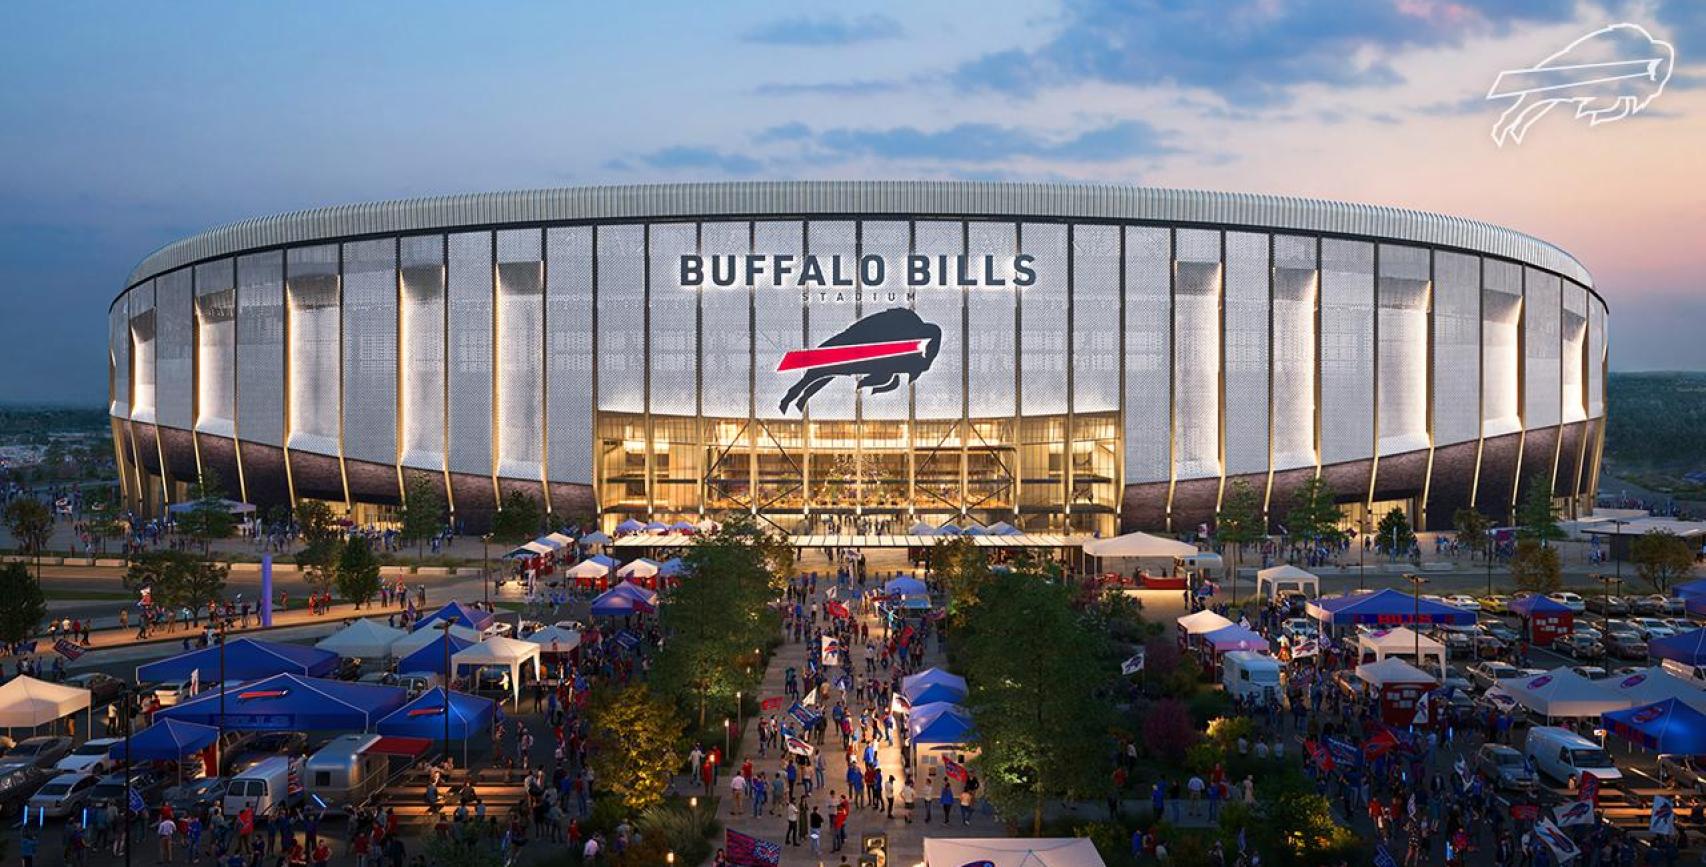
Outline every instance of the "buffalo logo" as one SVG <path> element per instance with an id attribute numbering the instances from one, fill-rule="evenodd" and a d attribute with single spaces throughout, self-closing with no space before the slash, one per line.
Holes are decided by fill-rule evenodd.
<path id="1" fill-rule="evenodd" d="M 940 349 L 941 327 L 923 321 L 911 309 L 891 308 L 864 317 L 812 349 L 794 350 L 784 353 L 776 372 L 804 371 L 799 379 L 785 392 L 779 407 L 785 413 L 791 405 L 802 412 L 810 399 L 836 377 L 845 375 L 856 377 L 856 387 L 878 394 L 894 390 L 902 384 L 901 376 L 910 382 L 929 369 Z"/>
<path id="2" fill-rule="evenodd" d="M 1662 92 L 1671 75 L 1676 53 L 1670 43 L 1654 38 L 1646 29 L 1631 23 L 1619 23 L 1585 35 L 1531 67 L 1501 71 L 1487 94 L 1488 101 L 1515 98 L 1496 123 L 1491 133 L 1496 145 L 1521 144 L 1527 131 L 1550 110 L 1561 104 L 1575 104 L 1575 116 L 1595 126 L 1624 119 L 1642 111 Z"/>
<path id="3" fill-rule="evenodd" d="M 1552 681 L 1551 675 L 1543 675 L 1533 679 L 1526 684 L 1526 687 L 1530 689 L 1539 689 Z"/>
<path id="4" fill-rule="evenodd" d="M 1619 687 L 1626 689 L 1638 685 L 1646 680 L 1646 674 L 1636 674 L 1631 676 L 1620 682 Z"/>
<path id="5" fill-rule="evenodd" d="M 1663 715 L 1665 709 L 1662 704 L 1655 704 L 1642 709 L 1633 714 L 1630 721 L 1635 724 L 1642 724 L 1653 721 Z"/>

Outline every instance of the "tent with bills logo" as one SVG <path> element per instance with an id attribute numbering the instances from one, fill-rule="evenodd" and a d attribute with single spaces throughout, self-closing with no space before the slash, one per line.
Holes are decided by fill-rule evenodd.
<path id="1" fill-rule="evenodd" d="M 243 685 L 218 688 L 203 693 L 190 701 L 156 712 L 156 720 L 172 719 L 213 726 L 242 731 L 365 732 L 380 719 L 407 702 L 407 691 L 401 688 L 281 674 Z"/>
<path id="2" fill-rule="evenodd" d="M 1603 682 L 1589 679 L 1564 666 L 1536 676 L 1498 680 L 1497 685 L 1512 696 L 1518 704 L 1544 719 L 1567 718 L 1594 718 L 1608 712 L 1630 707 L 1631 700 Z"/>
<path id="3" fill-rule="evenodd" d="M 924 837 L 924 864 L 928 867 L 1030 867 L 1105 867 L 1105 863 L 1097 851 L 1093 842 L 1087 838 L 960 838 Z"/>

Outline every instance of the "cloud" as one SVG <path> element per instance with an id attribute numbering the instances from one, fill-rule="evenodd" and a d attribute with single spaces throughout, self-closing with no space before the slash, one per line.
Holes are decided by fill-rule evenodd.
<path id="1" fill-rule="evenodd" d="M 885 15 L 871 14 L 847 20 L 839 16 L 797 17 L 777 20 L 750 30 L 742 38 L 748 42 L 772 45 L 797 46 L 841 46 L 902 37 L 904 31 L 899 22 Z"/>
<path id="2" fill-rule="evenodd" d="M 672 146 L 638 156 L 638 162 L 653 169 L 688 169 L 701 170 L 710 169 L 736 175 L 745 175 L 757 172 L 762 164 L 757 160 L 746 155 L 726 153 L 709 147 L 685 146 Z"/>
<path id="3" fill-rule="evenodd" d="M 1029 94 L 1045 87 L 1088 81 L 1144 86 L 1171 84 L 1210 90 L 1234 105 L 1259 106 L 1287 103 L 1295 86 L 1313 84 L 1346 87 L 1386 86 L 1403 81 L 1386 56 L 1400 49 L 1458 44 L 1472 35 L 1506 32 L 1512 25 L 1569 20 L 1575 12 L 1575 0 L 1455 0 L 1357 0 L 1297 0 L 1283 4 L 1264 0 L 1229 0 L 1223 3 L 1180 3 L 1169 0 L 1069 0 L 1060 30 L 1034 50 L 1001 50 L 966 63 L 950 75 L 960 88 Z"/>
<path id="4" fill-rule="evenodd" d="M 987 123 L 964 123 L 932 132 L 909 126 L 884 129 L 832 129 L 821 132 L 812 140 L 820 149 L 850 157 L 873 157 L 881 159 L 990 163 L 1022 157 L 1044 158 L 1070 162 L 1112 162 L 1139 156 L 1158 156 L 1177 152 L 1164 133 L 1140 120 L 1125 120 L 1089 129 L 1063 139 L 1047 139 L 1030 130 Z"/>
<path id="5" fill-rule="evenodd" d="M 879 80 L 853 80 L 849 81 L 804 83 L 790 82 L 771 82 L 758 85 L 753 92 L 761 96 L 789 96 L 806 95 L 840 97 L 847 96 L 863 96 L 892 93 L 900 91 L 903 85 L 899 81 Z"/>
<path id="6" fill-rule="evenodd" d="M 802 122 L 792 122 L 765 129 L 756 135 L 755 139 L 761 141 L 795 141 L 807 139 L 811 136 L 811 128 Z"/>

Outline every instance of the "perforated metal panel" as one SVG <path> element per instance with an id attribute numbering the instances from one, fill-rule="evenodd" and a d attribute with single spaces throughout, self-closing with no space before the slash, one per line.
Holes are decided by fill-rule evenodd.
<path id="1" fill-rule="evenodd" d="M 1176 343 L 1174 355 L 1174 471 L 1179 480 L 1220 476 L 1221 472 L 1219 398 L 1222 271 L 1220 233 L 1212 230 L 1181 229 L 1176 232 L 1173 332 Z"/>
<path id="2" fill-rule="evenodd" d="M 1479 435 L 1480 351 L 1480 258 L 1441 250 L 1435 254 L 1434 317 L 1434 423 L 1435 445 L 1440 446 L 1473 440 Z"/>
<path id="3" fill-rule="evenodd" d="M 661 415 L 691 416 L 696 413 L 697 343 L 697 291 L 682 287 L 679 272 L 680 257 L 696 251 L 696 226 L 688 222 L 650 225 L 650 337 L 649 348 L 651 412 Z"/>
<path id="4" fill-rule="evenodd" d="M 196 430 L 228 437 L 233 435 L 235 418 L 236 330 L 235 263 L 230 258 L 196 266 L 195 274 L 196 356 Z"/>
<path id="5" fill-rule="evenodd" d="M 448 313 L 448 406 L 449 426 L 448 461 L 451 472 L 485 475 L 492 473 L 493 373 L 493 238 L 489 232 L 451 234 L 447 239 L 448 267 L 447 297 Z"/>
<path id="6" fill-rule="evenodd" d="M 1562 341 L 1561 378 L 1562 421 L 1566 423 L 1580 421 L 1586 418 L 1585 370 L 1587 345 L 1587 294 L 1584 288 L 1574 282 L 1565 282 L 1563 286 L 1561 335 Z"/>
<path id="7" fill-rule="evenodd" d="M 1525 361 L 1524 424 L 1531 429 L 1559 424 L 1561 415 L 1561 381 L 1560 366 L 1561 344 L 1561 288 L 1558 276 L 1528 268 L 1524 317 L 1526 357 Z"/>
<path id="8" fill-rule="evenodd" d="M 498 475 L 509 478 L 538 479 L 543 477 L 545 408 L 544 395 L 544 270 L 541 231 L 533 229 L 497 232 L 497 254 L 498 304 L 495 337 L 498 352 L 497 393 Z"/>
<path id="9" fill-rule="evenodd" d="M 640 413 L 645 411 L 645 336 L 644 227 L 631 225 L 599 227 L 596 238 L 598 260 L 596 294 L 598 308 L 597 353 L 599 408 L 606 411 Z"/>
<path id="10" fill-rule="evenodd" d="M 156 367 L 157 323 L 155 307 L 155 281 L 150 281 L 132 288 L 130 295 L 129 327 L 133 349 L 132 360 L 134 369 L 131 417 L 137 421 L 154 422 L 156 418 Z"/>
<path id="11" fill-rule="evenodd" d="M 1124 415 L 1127 483 L 1164 482 L 1169 478 L 1170 398 L 1172 386 L 1170 360 L 1170 231 L 1164 228 L 1126 227 L 1125 268 L 1126 318 L 1125 341 L 1126 386 Z"/>
<path id="12" fill-rule="evenodd" d="M 109 310 L 108 323 L 110 393 L 110 414 L 120 418 L 128 417 L 130 410 L 130 348 L 128 323 L 129 315 L 129 294 L 122 295 Z"/>
<path id="13" fill-rule="evenodd" d="M 1084 413 L 1117 411 L 1120 399 L 1120 230 L 1118 226 L 1096 225 L 1078 225 L 1073 231 L 1073 275 L 1072 298 L 1073 312 L 1071 358 L 1074 412 Z"/>
<path id="14" fill-rule="evenodd" d="M 593 362 L 592 229 L 588 227 L 550 228 L 546 234 L 546 336 L 549 353 L 548 382 L 545 396 L 548 441 L 547 446 L 547 476 L 551 481 L 590 484 L 593 455 L 591 435 L 593 420 Z"/>
<path id="15" fill-rule="evenodd" d="M 716 418 L 747 418 L 751 408 L 751 290 L 746 284 L 726 287 L 707 286 L 699 291 L 702 321 L 702 401 L 704 416 Z M 749 224 L 744 222 L 704 223 L 701 232 L 701 246 L 705 257 L 744 256 L 751 250 Z"/>
<path id="16" fill-rule="evenodd" d="M 188 430 L 194 425 L 194 379 L 193 362 L 194 340 L 192 287 L 192 270 L 185 268 L 165 274 L 156 281 L 156 318 L 158 333 L 156 348 L 156 409 L 158 422 L 165 426 Z"/>
<path id="17" fill-rule="evenodd" d="M 1374 296 L 1372 243 L 1325 238 L 1322 248 L 1321 374 L 1322 380 L 1322 463 L 1339 463 L 1370 457 L 1373 443 L 1373 308 Z"/>
<path id="18" fill-rule="evenodd" d="M 238 288 L 237 349 L 237 432 L 243 440 L 274 446 L 283 446 L 283 411 L 284 355 L 283 254 L 277 251 L 240 257 L 237 261 Z"/>
<path id="19" fill-rule="evenodd" d="M 1589 334 L 1587 371 L 1588 381 L 1588 414 L 1590 418 L 1599 418 L 1603 416 L 1604 408 L 1604 364 L 1606 349 L 1605 310 L 1597 299 L 1589 299 Z"/>
<path id="20" fill-rule="evenodd" d="M 894 308 L 909 308 L 913 302 L 905 283 L 903 264 L 909 250 L 909 224 L 898 221 L 868 221 L 861 225 L 862 255 L 878 257 L 888 263 L 881 283 L 860 286 L 866 297 L 861 307 L 865 312 Z M 882 394 L 863 393 L 860 397 L 860 411 L 863 418 L 873 420 L 903 420 L 909 418 L 911 390 L 904 386 Z M 1012 348 L 1011 329 L 1012 306 L 1009 294 L 1007 334 L 1008 373 L 1006 394 L 1009 408 L 1012 400 L 1011 377 Z"/>
<path id="21" fill-rule="evenodd" d="M 442 471 L 445 465 L 445 390 L 447 373 L 444 244 L 442 235 L 403 237 L 400 248 L 403 307 L 401 313 L 402 335 L 402 463 L 406 466 Z"/>
<path id="22" fill-rule="evenodd" d="M 1066 368 L 1069 354 L 1067 319 L 1068 290 L 1067 279 L 1067 230 L 1063 224 L 1022 224 L 1020 236 L 1021 252 L 1035 257 L 1036 283 L 1018 290 L 1021 305 L 1020 322 L 1021 412 L 1028 415 L 1061 414 L 1067 411 Z"/>
<path id="23" fill-rule="evenodd" d="M 338 247 L 334 245 L 290 249 L 286 255 L 286 294 L 289 318 L 287 357 L 290 371 L 289 444 L 292 449 L 328 455 L 339 454 L 340 322 Z"/>
<path id="24" fill-rule="evenodd" d="M 848 265 L 842 278 L 853 285 L 803 290 L 807 311 L 809 344 L 814 346 L 842 331 L 854 322 L 859 308 L 856 270 L 856 225 L 850 221 L 815 221 L 807 224 L 807 251 L 821 263 L 843 262 Z M 810 401 L 811 415 L 814 420 L 850 420 L 854 418 L 856 380 L 851 377 L 839 377 L 832 381 Z M 864 313 L 872 313 L 885 307 L 874 305 Z M 826 282 L 835 279 L 831 271 L 824 274 Z"/>
<path id="25" fill-rule="evenodd" d="M 347 458 L 385 465 L 395 464 L 397 456 L 396 412 L 398 360 L 396 242 L 390 238 L 344 244 L 343 318 L 344 452 Z"/>
<path id="26" fill-rule="evenodd" d="M 1522 280 L 1520 267 L 1504 261 L 1484 259 L 1482 307 L 1483 349 L 1483 433 L 1487 438 L 1519 431 L 1522 425 L 1518 402 L 1519 346 L 1517 330 L 1522 310 Z"/>
<path id="27" fill-rule="evenodd" d="M 1316 322 L 1315 312 L 1319 287 L 1316 238 L 1280 235 L 1274 238 L 1273 353 L 1273 414 L 1274 468 L 1280 470 L 1314 466 L 1317 461 L 1315 446 Z"/>
<path id="28" fill-rule="evenodd" d="M 1226 471 L 1228 475 L 1263 472 L 1268 469 L 1269 361 L 1269 240 L 1266 234 L 1231 232 L 1226 234 L 1225 353 Z"/>
<path id="29" fill-rule="evenodd" d="M 776 369 L 784 353 L 802 347 L 804 340 L 803 309 L 798 289 L 773 286 L 768 278 L 757 281 L 753 287 L 756 328 L 754 336 L 756 361 L 754 401 L 757 416 L 761 418 L 799 418 L 801 413 L 791 407 L 785 412 L 781 407 L 781 398 L 798 377 L 795 373 L 778 373 Z M 802 224 L 798 222 L 760 222 L 754 226 L 754 250 L 756 255 L 798 255 L 803 241 Z"/>
<path id="30" fill-rule="evenodd" d="M 957 419 L 962 417 L 962 382 L 964 335 L 962 316 L 964 291 L 958 284 L 946 287 L 935 285 L 914 287 L 914 308 L 924 321 L 939 326 L 942 332 L 942 345 L 930 369 L 913 383 L 915 413 L 918 419 Z M 915 251 L 917 255 L 931 257 L 933 269 L 939 270 L 940 256 L 948 256 L 950 261 L 965 251 L 961 222 L 918 222 L 916 228 Z M 1064 282 L 1059 287 L 1060 321 L 1064 324 Z M 1064 393 L 1057 397 L 1064 405 Z"/>
<path id="31" fill-rule="evenodd" d="M 969 222 L 968 254 L 975 263 L 989 257 L 997 264 L 1006 286 L 978 286 L 968 291 L 968 315 L 966 333 L 968 356 L 967 377 L 969 416 L 973 418 L 1011 417 L 1015 411 L 1014 330 L 1017 307 L 1011 262 L 1016 254 L 1016 224 L 1005 222 Z"/>
<path id="32" fill-rule="evenodd" d="M 1381 244 L 1379 262 L 1379 347 L 1378 425 L 1381 454 L 1396 454 L 1428 448 L 1427 389 L 1428 348 L 1429 252 L 1424 248 Z"/>

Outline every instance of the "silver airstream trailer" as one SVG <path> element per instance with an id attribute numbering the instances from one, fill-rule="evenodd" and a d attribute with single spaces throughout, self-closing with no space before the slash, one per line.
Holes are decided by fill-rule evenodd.
<path id="1" fill-rule="evenodd" d="M 328 809 L 339 810 L 349 805 L 362 803 L 385 784 L 389 768 L 389 755 L 368 751 L 382 738 L 375 734 L 346 734 L 338 736 L 307 758 L 305 767 L 306 787 L 309 796 Z"/>

